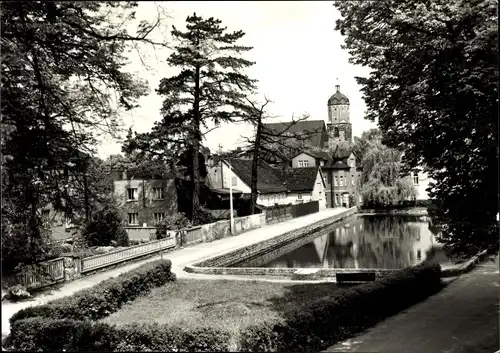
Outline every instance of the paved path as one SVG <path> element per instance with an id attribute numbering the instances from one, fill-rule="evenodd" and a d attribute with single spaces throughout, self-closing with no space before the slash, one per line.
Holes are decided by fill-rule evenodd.
<path id="1" fill-rule="evenodd" d="M 362 334 L 352 339 L 335 345 L 324 352 L 402 353 L 495 353 L 499 348 L 499 269 L 498 258 L 493 262 L 487 260 L 479 265 L 472 271 L 458 278 L 437 294 L 399 314 L 389 318 Z"/>
<path id="2" fill-rule="evenodd" d="M 169 258 L 172 262 L 172 271 L 180 278 L 190 277 L 188 278 L 213 279 L 220 278 L 220 276 L 214 276 L 198 274 L 190 274 L 183 271 L 185 266 L 235 249 L 268 239 L 291 230 L 308 225 L 332 216 L 346 210 L 345 208 L 336 208 L 334 209 L 327 209 L 316 213 L 293 219 L 280 223 L 269 225 L 232 237 L 225 238 L 208 243 L 202 243 L 194 246 L 176 250 L 163 254 L 163 258 Z M 9 319 L 13 314 L 22 309 L 31 306 L 43 304 L 58 298 L 70 295 L 82 289 L 88 288 L 102 281 L 129 271 L 140 266 L 145 263 L 159 259 L 160 255 L 136 262 L 104 272 L 99 273 L 81 278 L 71 282 L 65 283 L 60 287 L 38 295 L 31 300 L 23 302 L 14 303 L 10 302 L 2 302 L 2 334 L 8 334 L 10 331 Z"/>

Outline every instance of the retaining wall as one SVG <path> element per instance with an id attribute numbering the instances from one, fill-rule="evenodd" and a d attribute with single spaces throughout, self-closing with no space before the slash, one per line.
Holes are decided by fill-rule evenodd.
<path id="1" fill-rule="evenodd" d="M 257 269 L 247 268 L 229 267 L 246 259 L 255 257 L 276 249 L 332 225 L 332 224 L 352 215 L 357 212 L 357 208 L 353 207 L 345 211 L 333 216 L 314 223 L 282 234 L 267 240 L 250 245 L 203 261 L 195 264 L 186 266 L 184 270 L 190 273 L 217 274 L 244 274 L 245 270 L 250 274 L 254 274 Z M 282 274 L 288 270 L 296 271 L 298 269 L 266 269 L 269 274 L 274 273 Z M 262 273 L 263 268 L 258 268 L 261 272 Z"/>

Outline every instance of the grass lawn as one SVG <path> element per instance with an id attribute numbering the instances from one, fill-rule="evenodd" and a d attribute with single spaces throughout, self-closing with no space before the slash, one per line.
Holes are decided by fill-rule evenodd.
<path id="1" fill-rule="evenodd" d="M 205 280 L 179 279 L 162 287 L 153 289 L 150 293 L 125 305 L 117 312 L 104 319 L 104 322 L 120 325 L 129 323 L 150 322 L 154 321 L 160 324 L 173 324 L 185 327 L 195 327 L 200 326 L 223 327 L 236 333 L 241 328 L 267 320 L 281 319 L 287 311 L 347 287 L 332 283 L 313 283 L 301 284 L 273 282 L 226 280 Z"/>

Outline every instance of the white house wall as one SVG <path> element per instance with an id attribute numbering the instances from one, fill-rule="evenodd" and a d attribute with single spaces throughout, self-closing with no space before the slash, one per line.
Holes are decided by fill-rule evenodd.
<path id="1" fill-rule="evenodd" d="M 417 194 L 416 199 L 419 200 L 425 200 L 429 199 L 429 196 L 427 191 L 425 190 L 429 187 L 429 183 L 432 182 L 432 179 L 428 177 L 427 173 L 421 172 L 419 173 L 418 174 L 418 185 L 413 184 L 416 190 Z M 411 176 L 413 183 L 413 173 Z"/>
<path id="2" fill-rule="evenodd" d="M 261 194 L 259 194 L 257 200 L 257 204 L 267 207 L 272 206 L 276 204 L 286 204 L 291 203 L 288 201 L 288 197 L 285 192 L 280 192 L 282 193 Z"/>
<path id="3" fill-rule="evenodd" d="M 219 163 L 212 167 L 208 168 L 209 184 L 211 188 L 229 188 L 232 181 L 232 177 L 236 177 L 236 185 L 232 185 L 232 188 L 240 191 L 244 193 L 251 193 L 251 188 L 240 179 L 229 167 L 226 163 L 222 163 L 222 176 L 221 173 L 221 163 Z M 222 184 L 222 177 L 224 181 Z"/>
<path id="4" fill-rule="evenodd" d="M 292 161 L 292 168 L 299 168 L 299 160 L 307 160 L 308 162 L 308 167 L 312 167 L 316 165 L 316 161 L 315 158 L 305 153 L 301 153 L 293 158 Z"/>
<path id="5" fill-rule="evenodd" d="M 289 192 L 287 196 L 287 203 L 297 204 L 298 203 L 306 203 L 311 201 L 312 199 L 312 193 L 310 192 L 301 192 L 301 199 L 298 198 L 298 192 Z"/>
<path id="6" fill-rule="evenodd" d="M 312 202 L 313 201 L 319 201 L 319 209 L 321 210 L 326 208 L 327 204 L 326 205 L 326 200 L 325 187 L 324 180 L 322 180 L 321 174 L 318 170 L 314 186 L 311 197 Z"/>

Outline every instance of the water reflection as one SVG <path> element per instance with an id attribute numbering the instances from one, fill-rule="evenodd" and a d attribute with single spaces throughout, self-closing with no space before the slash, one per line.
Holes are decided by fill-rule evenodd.
<path id="1" fill-rule="evenodd" d="M 270 267 L 306 268 L 310 267 L 339 268 L 385 268 L 390 269 L 407 267 L 438 255 L 442 256 L 436 248 L 438 245 L 435 238 L 436 234 L 430 230 L 427 220 L 415 216 L 361 215 L 355 215 L 342 225 L 327 234 L 319 234 L 309 242 L 285 253 L 275 255 L 273 259 L 266 255 L 251 260 L 251 266 Z M 238 264 L 237 266 L 248 266 L 250 262 Z"/>

